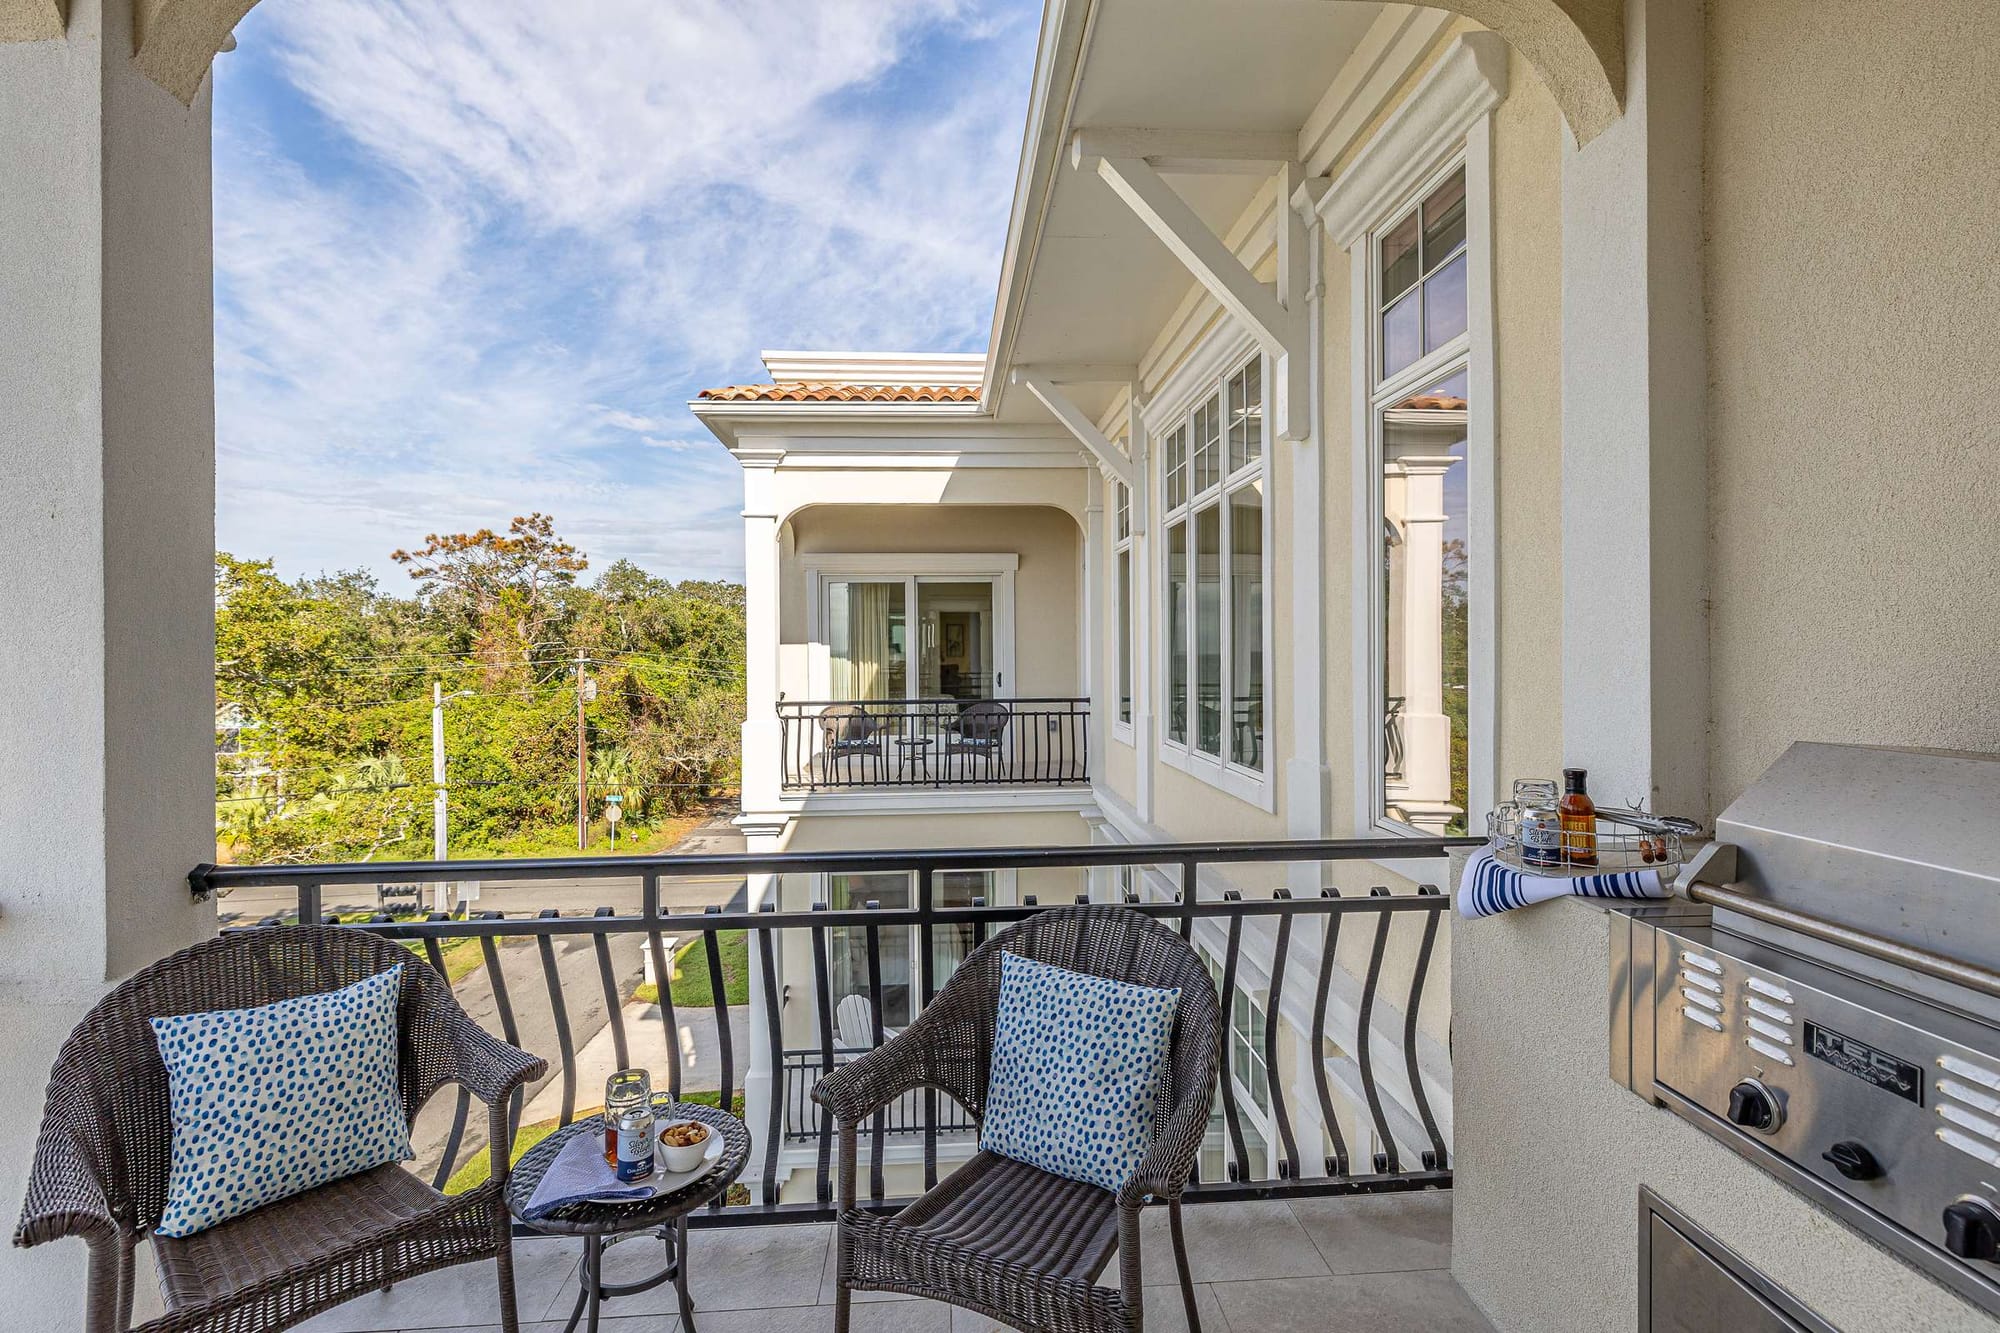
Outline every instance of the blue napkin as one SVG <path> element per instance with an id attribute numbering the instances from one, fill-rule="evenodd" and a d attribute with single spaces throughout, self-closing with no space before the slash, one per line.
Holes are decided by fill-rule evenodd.
<path id="1" fill-rule="evenodd" d="M 1658 869 L 1585 876 L 1536 875 L 1501 864 L 1490 850 L 1482 850 L 1467 862 L 1457 897 L 1457 910 L 1463 918 L 1484 917 L 1564 896 L 1637 900 L 1666 898 L 1669 894 Z"/>
<path id="2" fill-rule="evenodd" d="M 575 1135 L 563 1146 L 535 1189 L 523 1214 L 524 1219 L 533 1221 L 567 1205 L 583 1201 L 631 1201 L 649 1198 L 654 1192 L 652 1179 L 622 1183 L 604 1159 L 602 1132 L 583 1132 Z"/>

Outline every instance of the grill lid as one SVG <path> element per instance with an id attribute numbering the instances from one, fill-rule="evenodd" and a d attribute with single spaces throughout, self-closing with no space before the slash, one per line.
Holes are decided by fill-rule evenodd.
<path id="1" fill-rule="evenodd" d="M 1797 742 L 1717 819 L 1716 837 L 1737 847 L 1737 889 L 1772 904 L 1902 944 L 1992 967 L 2000 966 L 2000 755 Z"/>

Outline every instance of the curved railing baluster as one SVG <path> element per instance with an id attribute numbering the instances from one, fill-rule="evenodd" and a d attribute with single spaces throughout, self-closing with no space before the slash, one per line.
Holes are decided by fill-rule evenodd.
<path id="1" fill-rule="evenodd" d="M 1325 1038 L 1326 1014 L 1342 918 L 1339 912 L 1329 912 L 1326 917 L 1313 1013 L 1311 1036 L 1311 1052 L 1315 1086 L 1324 1127 L 1331 1140 L 1331 1154 L 1325 1161 L 1328 1176 L 1346 1176 L 1349 1170 L 1348 1154 L 1333 1103 L 1326 1071 Z M 1320 896 L 1324 899 L 1335 899 L 1340 896 L 1336 888 L 1322 888 Z"/>
<path id="2" fill-rule="evenodd" d="M 441 1192 L 452 1173 L 462 1141 L 470 1110 L 471 1094 L 462 1082 L 457 1088 L 452 1123 L 438 1164 L 433 1175 L 432 1188 Z M 425 956 L 429 964 L 449 986 L 450 980 L 441 945 L 435 936 L 426 936 L 423 942 Z M 425 920 L 434 922 L 448 919 L 443 912 L 431 912 Z"/>
<path id="3" fill-rule="evenodd" d="M 574 1118 L 576 1083 L 574 1044 L 555 958 L 553 940 L 548 934 L 537 935 L 536 941 L 550 1001 L 552 1018 L 556 1029 L 561 1067 L 562 1095 L 559 1125 L 567 1126 Z M 537 919 L 556 919 L 561 915 L 557 909 L 547 908 L 538 912 Z"/>
<path id="4" fill-rule="evenodd" d="M 1448 1152 L 1423 1087 L 1417 1054 L 1418 1020 L 1429 963 L 1439 926 L 1440 911 L 1426 912 L 1419 949 L 1413 968 L 1408 1000 L 1405 1011 L 1404 1054 L 1407 1072 L 1417 1111 L 1432 1145 L 1425 1163 L 1426 1169 L 1444 1169 L 1447 1165 Z M 1417 890 L 1420 896 L 1439 897 L 1437 886 L 1423 885 Z"/>
<path id="5" fill-rule="evenodd" d="M 1220 1077 L 1225 1123 L 1232 1156 L 1229 1166 L 1229 1179 L 1235 1182 L 1247 1179 L 1247 1150 L 1239 1119 L 1232 1060 L 1235 1037 L 1233 1020 L 1241 942 L 1242 915 L 1232 915 L 1229 920 L 1222 989 L 1222 1020 L 1219 1026 L 1220 1060 Z M 1241 902 L 1241 895 L 1236 889 L 1224 891 L 1223 902 Z"/>
<path id="6" fill-rule="evenodd" d="M 490 934 L 480 937 L 481 952 L 501 1023 L 503 1040 L 518 1048 L 521 1042 L 495 940 Z M 514 1138 L 518 1135 L 525 1098 L 525 1088 L 517 1088 L 510 1098 L 508 1125 L 510 1154 Z M 476 919 L 484 921 L 498 921 L 504 916 L 498 911 L 480 912 Z"/>
<path id="7" fill-rule="evenodd" d="M 922 1005 L 928 1008 L 936 994 L 934 926 L 931 917 L 935 907 L 934 870 L 925 865 L 917 872 L 917 904 L 922 917 L 919 953 Z M 923 1166 L 925 1191 L 934 1188 L 937 1182 L 937 1146 L 938 1092 L 927 1086 L 923 1092 Z"/>
<path id="8" fill-rule="evenodd" d="M 623 1019 L 623 1006 L 610 953 L 608 930 L 601 929 L 594 932 L 592 936 L 608 1018 L 612 1033 L 616 1066 L 621 1071 L 631 1066 L 626 1032 Z M 600 906 L 593 911 L 593 918 L 608 918 L 614 915 L 613 909 L 607 906 Z"/>
<path id="9" fill-rule="evenodd" d="M 1299 1176 L 1298 1150 L 1286 1105 L 1284 1089 L 1289 1080 L 1281 1075 L 1277 1052 L 1277 1041 L 1282 1021 L 1282 990 L 1293 915 L 1286 913 L 1278 916 L 1267 1002 L 1263 1053 L 1269 1086 L 1273 1097 L 1273 1111 L 1285 1156 L 1279 1171 L 1280 1178 L 1293 1179 Z M 1292 897 L 1287 889 L 1279 888 L 1273 894 L 1274 900 L 1287 901 Z"/>
<path id="10" fill-rule="evenodd" d="M 734 1102 L 734 1049 L 726 985 L 720 948 L 720 931 L 712 926 L 703 929 L 704 946 L 709 972 L 712 1007 L 715 1015 L 720 1071 L 719 1108 L 726 1113 L 732 1113 Z M 706 908 L 707 915 L 720 915 L 720 909 L 717 905 Z"/>
<path id="11" fill-rule="evenodd" d="M 871 1018 L 871 1050 L 879 1048 L 885 1041 L 879 925 L 871 919 L 865 924 L 866 956 L 868 965 Z M 885 1107 L 877 1109 L 872 1118 L 871 1134 L 870 1188 L 872 1200 L 879 1201 L 885 1197 L 884 1162 L 886 1120 Z M 880 910 L 880 903 L 870 899 L 865 905 L 870 913 Z"/>
<path id="12" fill-rule="evenodd" d="M 1378 1172 L 1394 1174 L 1401 1169 L 1397 1147 L 1387 1126 L 1373 1069 L 1372 1044 L 1372 1013 L 1379 985 L 1392 915 L 1384 911 L 1377 918 L 1377 927 L 1357 1015 L 1357 1044 L 1356 1055 L 1366 1099 L 1378 1138 L 1384 1150 L 1377 1153 L 1375 1162 Z M 1389 896 L 1388 888 L 1379 886 L 1370 890 L 1370 898 Z"/>
<path id="13" fill-rule="evenodd" d="M 786 1097 L 786 1072 L 783 1047 L 782 1018 L 772 926 L 756 930 L 759 963 L 763 978 L 763 1000 L 765 1007 L 770 1066 L 769 1104 L 762 1178 L 762 1199 L 768 1204 L 776 1202 L 778 1162 Z M 776 913 L 776 901 L 763 904 L 763 911 Z"/>
<path id="14" fill-rule="evenodd" d="M 810 926 L 815 976 L 822 1077 L 830 1075 L 835 1067 L 833 1016 L 826 927 L 822 925 Z M 834 1128 L 833 1117 L 822 1110 L 816 1113 L 819 1126 L 816 1189 L 818 1201 L 824 1205 L 832 1198 L 831 1155 Z M 825 912 L 829 907 L 825 901 L 811 904 L 813 912 Z"/>

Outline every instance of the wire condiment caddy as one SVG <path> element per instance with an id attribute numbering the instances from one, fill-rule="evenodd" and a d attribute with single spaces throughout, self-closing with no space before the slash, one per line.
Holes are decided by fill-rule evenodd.
<path id="1" fill-rule="evenodd" d="M 1590 833 L 1572 829 L 1560 830 L 1554 838 L 1537 818 L 1554 812 L 1508 800 L 1488 813 L 1488 839 L 1495 858 L 1511 868 L 1537 876 L 1570 877 L 1655 871 L 1664 883 L 1671 883 L 1686 859 L 1685 839 L 1700 836 L 1700 824 L 1681 817 L 1656 815 L 1642 810 L 1598 807 Z"/>

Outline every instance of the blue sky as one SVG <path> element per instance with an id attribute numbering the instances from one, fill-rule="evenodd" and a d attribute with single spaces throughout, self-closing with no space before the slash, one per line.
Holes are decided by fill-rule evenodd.
<path id="1" fill-rule="evenodd" d="M 1032 65 L 1038 3 L 1018 0 L 264 0 L 238 29 L 239 48 L 214 65 L 218 545 L 242 557 L 274 557 L 285 576 L 368 567 L 400 594 L 407 583 L 387 554 L 432 532 L 503 526 L 513 514 L 542 509 L 603 568 L 623 556 L 667 577 L 741 577 L 740 473 L 684 406 L 700 387 L 761 378 L 760 349 L 983 350 Z"/>

